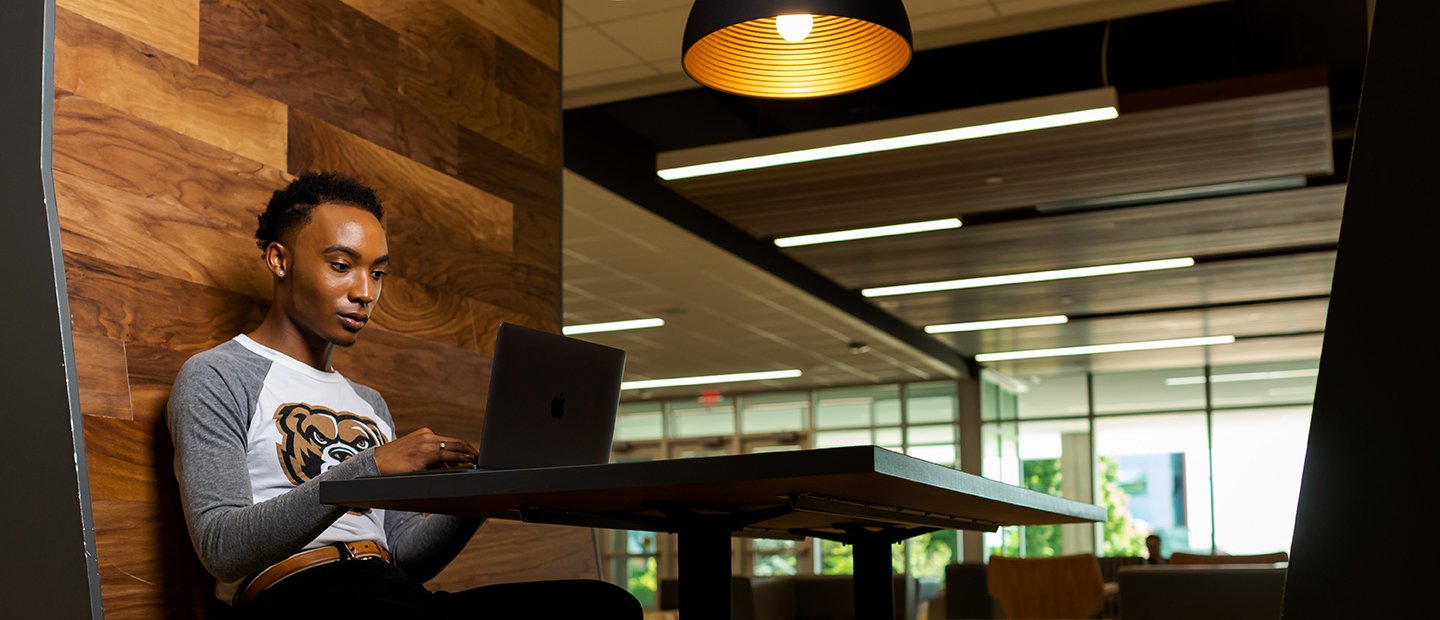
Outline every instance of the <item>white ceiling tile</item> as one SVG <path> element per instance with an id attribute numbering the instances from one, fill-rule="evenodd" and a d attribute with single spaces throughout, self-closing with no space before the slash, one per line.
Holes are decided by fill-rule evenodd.
<path id="1" fill-rule="evenodd" d="M 566 31 L 565 36 L 563 53 L 564 73 L 566 77 L 616 69 L 639 64 L 640 60 L 625 48 L 617 44 L 594 27 L 585 27 Z"/>
<path id="2" fill-rule="evenodd" d="M 663 11 L 635 17 L 607 22 L 597 27 L 626 47 L 642 59 L 649 62 L 672 61 L 678 66 L 685 25 L 689 10 L 684 8 L 675 10 Z"/>
<path id="3" fill-rule="evenodd" d="M 617 69 L 572 76 L 568 75 L 563 78 L 565 89 L 580 89 L 595 86 L 642 79 L 655 76 L 656 72 L 647 65 L 633 65 Z"/>
<path id="4" fill-rule="evenodd" d="M 582 27 L 588 24 L 586 20 L 567 6 L 563 8 L 562 17 L 562 22 L 565 30 Z"/>
<path id="5" fill-rule="evenodd" d="M 656 12 L 683 8 L 687 13 L 694 0 L 565 0 L 565 6 L 579 14 L 592 23 L 601 23 L 613 20 L 629 18 Z"/>

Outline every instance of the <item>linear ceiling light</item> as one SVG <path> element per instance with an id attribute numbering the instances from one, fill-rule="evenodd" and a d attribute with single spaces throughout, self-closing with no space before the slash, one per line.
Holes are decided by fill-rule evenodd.
<path id="1" fill-rule="evenodd" d="M 698 376 L 663 379 L 622 382 L 621 390 L 629 390 L 716 384 L 724 383 L 792 378 L 800 377 L 803 373 L 797 369 L 787 370 Z"/>
<path id="2" fill-rule="evenodd" d="M 1190 267 L 1195 264 L 1194 258 L 1178 258 L 1064 269 L 971 278 L 861 289 L 864 297 L 892 296 L 1047 281 L 1141 272 Z"/>
<path id="3" fill-rule="evenodd" d="M 1212 383 L 1242 382 L 1314 377 L 1318 376 L 1318 369 L 1298 369 L 1292 370 L 1242 373 L 1234 373 L 1214 375 L 1210 378 Z M 1205 383 L 1205 376 L 1168 377 L 1165 381 L 1165 386 L 1197 385 Z"/>
<path id="4" fill-rule="evenodd" d="M 705 86 L 739 96 L 775 99 L 794 99 L 830 96 L 856 91 L 885 82 L 902 71 L 912 59 L 913 41 L 908 15 L 902 0 L 696 0 L 688 17 L 682 43 L 682 66 L 687 75 Z"/>
<path id="5" fill-rule="evenodd" d="M 867 123 L 662 153 L 657 159 L 659 177 L 668 181 L 940 144 L 1114 119 L 1118 117 L 1116 90 L 1110 87 L 1099 89 Z"/>
<path id="6" fill-rule="evenodd" d="M 1003 352 L 983 353 L 975 355 L 976 362 L 991 362 L 1110 353 L 1119 352 L 1152 350 L 1229 344 L 1235 341 L 1234 336 L 1207 337 L 1120 343 Z"/>
<path id="7" fill-rule="evenodd" d="M 840 231 L 778 238 L 774 242 L 776 246 L 784 248 L 849 241 L 854 240 L 911 234 L 960 228 L 962 224 L 957 217 L 944 219 Z"/>
<path id="8" fill-rule="evenodd" d="M 1035 317 L 981 321 L 931 325 L 925 327 L 924 332 L 931 334 L 937 334 L 978 331 L 1033 326 L 1066 324 L 1069 317 L 1062 315 Z"/>
<path id="9" fill-rule="evenodd" d="M 664 320 L 659 318 L 641 319 L 566 326 L 564 326 L 561 333 L 568 336 L 573 335 L 627 330 L 660 327 L 665 324 Z"/>

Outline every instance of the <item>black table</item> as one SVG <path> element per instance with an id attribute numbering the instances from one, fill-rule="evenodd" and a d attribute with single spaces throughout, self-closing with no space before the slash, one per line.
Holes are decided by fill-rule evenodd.
<path id="1" fill-rule="evenodd" d="M 321 483 L 320 498 L 323 503 L 356 507 L 390 509 L 579 526 L 678 533 L 681 616 L 689 620 L 730 617 L 730 536 L 794 538 L 812 536 L 853 545 L 856 617 L 877 618 L 893 616 L 890 545 L 913 536 L 942 529 L 993 531 L 1003 525 L 1032 525 L 1102 521 L 1107 517 L 1104 508 L 1034 492 L 872 446 L 838 448 L 612 464 L 492 471 L 384 476 Z"/>

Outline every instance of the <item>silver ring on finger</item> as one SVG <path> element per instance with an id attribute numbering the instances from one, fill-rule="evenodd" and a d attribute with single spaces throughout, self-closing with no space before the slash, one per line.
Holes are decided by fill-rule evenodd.
<path id="1" fill-rule="evenodd" d="M 442 452 L 446 449 L 446 445 L 443 441 L 439 443 L 439 448 Z"/>

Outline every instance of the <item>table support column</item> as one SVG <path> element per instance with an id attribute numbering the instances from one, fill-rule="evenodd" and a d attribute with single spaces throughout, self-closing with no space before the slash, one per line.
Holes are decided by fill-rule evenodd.
<path id="1" fill-rule="evenodd" d="M 679 600 L 680 616 L 689 620 L 731 620 L 731 539 L 729 530 L 725 528 L 699 528 L 682 529 L 678 533 Z"/>
<path id="2" fill-rule="evenodd" d="M 874 619 L 895 617 L 891 548 L 893 541 L 891 536 L 871 534 L 854 536 L 852 540 L 854 595 L 856 617 Z"/>

